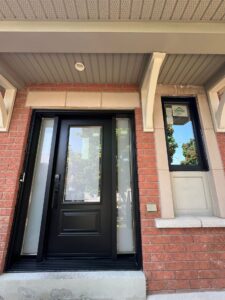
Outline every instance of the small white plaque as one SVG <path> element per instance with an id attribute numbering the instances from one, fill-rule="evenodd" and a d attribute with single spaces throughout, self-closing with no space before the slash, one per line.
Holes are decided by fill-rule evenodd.
<path id="1" fill-rule="evenodd" d="M 147 211 L 150 212 L 157 212 L 157 205 L 154 203 L 148 203 L 147 206 Z"/>

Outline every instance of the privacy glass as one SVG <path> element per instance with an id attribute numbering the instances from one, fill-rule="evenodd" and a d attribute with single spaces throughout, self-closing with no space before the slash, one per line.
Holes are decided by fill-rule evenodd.
<path id="1" fill-rule="evenodd" d="M 69 132 L 69 139 L 67 151 L 67 156 L 66 171 L 65 182 L 64 201 L 65 203 L 72 202 L 100 202 L 100 188 L 101 176 L 102 142 L 102 127 L 98 126 L 88 126 L 86 127 L 70 127 Z"/>
<path id="2" fill-rule="evenodd" d="M 54 121 L 55 120 L 51 119 L 43 118 L 42 122 L 38 145 L 34 171 L 33 175 L 32 186 L 30 194 L 29 203 L 28 213 L 26 221 L 25 229 L 22 248 L 21 254 L 26 255 L 37 255 L 40 232 L 44 200 L 47 178 L 49 163 L 53 131 Z"/>
<path id="3" fill-rule="evenodd" d="M 131 137 L 130 120 L 127 118 L 116 118 L 116 127 L 117 149 L 117 176 L 118 174 L 117 183 L 117 253 L 135 253 L 134 238 L 134 232 L 133 205 L 132 182 L 133 173 L 132 166 L 132 152 Z"/>

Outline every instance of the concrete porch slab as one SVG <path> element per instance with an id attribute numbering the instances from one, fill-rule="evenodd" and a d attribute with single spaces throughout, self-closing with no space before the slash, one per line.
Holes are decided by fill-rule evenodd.
<path id="1" fill-rule="evenodd" d="M 2 274 L 0 277 L 0 300 L 146 300 L 146 286 L 144 273 L 141 271 L 97 271 L 95 272 L 53 272 L 31 273 L 12 273 Z"/>
<path id="2" fill-rule="evenodd" d="M 212 292 L 199 292 L 183 293 L 169 294 L 153 295 L 149 295 L 147 298 L 147 300 L 224 300 L 225 298 L 225 291 L 214 291 Z"/>

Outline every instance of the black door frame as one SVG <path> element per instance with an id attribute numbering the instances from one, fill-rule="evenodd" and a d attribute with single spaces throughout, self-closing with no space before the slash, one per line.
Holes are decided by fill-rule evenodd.
<path id="1" fill-rule="evenodd" d="M 85 270 L 89 269 L 96 270 L 123 269 L 139 269 L 142 267 L 141 248 L 141 239 L 138 186 L 137 172 L 136 149 L 134 111 L 81 111 L 53 110 L 34 110 L 32 116 L 30 129 L 27 146 L 25 153 L 24 167 L 25 181 L 20 183 L 11 235 L 5 267 L 5 271 L 22 271 L 47 270 L 51 271 L 58 270 Z M 133 172 L 132 185 L 134 201 L 134 213 L 135 229 L 134 227 L 136 254 L 119 255 L 114 251 L 112 259 L 95 259 L 90 264 L 90 260 L 76 259 L 71 260 L 61 259 L 46 259 L 45 254 L 46 236 L 46 229 L 48 225 L 48 218 L 47 218 L 49 203 L 49 199 L 51 199 L 52 188 L 53 184 L 52 179 L 52 174 L 55 167 L 55 155 L 59 137 L 59 123 L 61 119 L 70 119 L 73 117 L 85 118 L 98 117 L 103 118 L 105 117 L 111 117 L 115 128 L 116 117 L 126 117 L 130 119 L 132 136 L 132 154 Z M 37 256 L 33 257 L 20 255 L 28 207 L 28 203 L 31 187 L 37 147 L 42 118 L 55 118 L 53 136 L 45 196 L 38 250 Z M 114 224 L 112 228 L 116 228 L 116 218 L 117 214 L 116 207 L 116 168 L 113 166 L 112 182 L 112 186 L 115 202 L 113 206 L 112 216 Z M 111 165 L 116 166 L 116 136 L 112 133 L 112 150 L 114 153 Z M 113 230 L 112 242 L 116 244 L 116 230 Z"/>

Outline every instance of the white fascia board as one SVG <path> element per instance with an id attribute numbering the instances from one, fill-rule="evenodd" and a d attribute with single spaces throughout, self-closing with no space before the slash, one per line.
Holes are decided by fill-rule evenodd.
<path id="1" fill-rule="evenodd" d="M 130 32 L 137 33 L 141 32 L 146 33 L 163 33 L 161 32 L 170 33 L 208 33 L 213 34 L 218 33 L 225 34 L 225 24 L 221 23 L 215 23 L 211 22 L 209 23 L 187 22 L 104 22 L 100 21 L 96 22 L 88 22 L 90 21 L 82 22 L 76 22 L 56 21 L 58 22 L 50 21 L 1 21 L 0 26 L 0 32 L 101 32 L 110 32 L 114 33 L 119 32 Z"/>
<path id="2" fill-rule="evenodd" d="M 16 93 L 17 89 L 5 78 L 1 75 L 0 76 L 0 86 L 1 86 L 5 89 L 5 93 L 4 98 L 2 96 L 0 99 L 0 132 L 4 132 L 8 131 L 11 119 L 13 109 L 15 100 Z"/>
<path id="3" fill-rule="evenodd" d="M 37 22 L 17 21 L 2 21 L 0 24 L 0 37 L 1 43 L 0 48 L 0 52 L 42 52 L 83 53 L 88 51 L 90 53 L 145 53 L 160 52 L 182 54 L 225 54 L 225 48 L 224 38 L 225 32 L 225 24 L 221 23 L 194 23 L 164 22 L 47 22 L 41 21 Z"/>
<path id="4" fill-rule="evenodd" d="M 143 126 L 143 130 L 146 132 L 150 132 L 154 131 L 153 116 L 154 111 L 155 95 L 157 83 L 158 78 L 161 66 L 165 58 L 166 54 L 164 53 L 153 53 L 151 56 L 148 68 L 145 74 L 141 89 L 141 100 L 142 106 Z"/>

